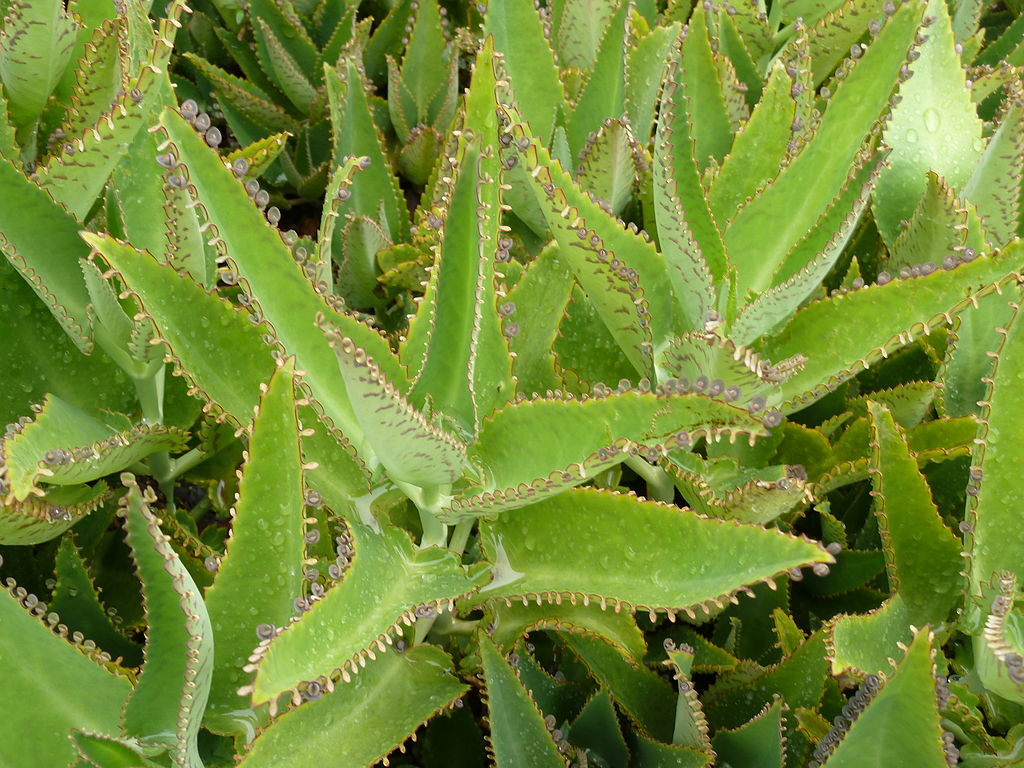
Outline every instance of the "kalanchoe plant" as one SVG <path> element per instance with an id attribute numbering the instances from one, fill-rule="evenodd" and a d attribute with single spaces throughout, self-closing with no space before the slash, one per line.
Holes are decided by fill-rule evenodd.
<path id="1" fill-rule="evenodd" d="M 7 589 L 0 596 L 0 655 L 10 716 L 0 728 L 0 763 L 31 766 L 307 766 L 313 764 L 707 766 L 1013 765 L 1020 747 L 1024 678 L 1018 587 L 1024 544 L 1016 531 L 1021 199 L 1024 162 L 1019 13 L 937 1 L 699 5 L 563 0 L 546 4 L 401 2 L 377 17 L 356 3 L 181 6 L 151 22 L 137 3 L 99 10 L 13 0 L 3 24 L 0 73 L 8 103 L 0 183 L 22 206 L 0 210 L 6 371 L 0 403 L 11 422 L 0 444 L 0 552 Z M 281 231 L 281 200 L 326 194 L 316 234 Z M 56 121 L 92 128 L 61 151 L 32 141 Z M 208 84 L 230 131 L 198 106 L 210 103 Z M 70 102 L 60 88 L 69 66 L 78 74 Z M 182 57 L 167 71 L 177 26 Z"/>

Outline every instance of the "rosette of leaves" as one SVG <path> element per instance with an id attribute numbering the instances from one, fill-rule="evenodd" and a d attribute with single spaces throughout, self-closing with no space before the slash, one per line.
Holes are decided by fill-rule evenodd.
<path id="1" fill-rule="evenodd" d="M 237 7 L 216 3 L 200 5 L 190 24 L 190 46 L 181 68 L 197 85 L 182 80 L 181 85 L 191 90 L 199 86 L 216 101 L 232 134 L 245 143 L 290 135 L 289 147 L 270 168 L 266 178 L 276 184 L 285 183 L 303 197 L 311 200 L 324 192 L 335 155 L 332 136 L 349 128 L 329 108 L 330 71 L 345 57 L 357 62 L 361 80 L 387 87 L 387 100 L 367 93 L 373 117 L 371 123 L 360 128 L 360 141 L 372 140 L 375 132 L 394 139 L 394 167 L 416 185 L 422 187 L 441 152 L 441 141 L 455 113 L 460 49 L 450 38 L 444 9 L 434 0 L 396 3 L 374 28 L 374 16 L 358 17 L 359 2 L 320 3 L 261 0 L 239 15 Z"/>
<path id="2" fill-rule="evenodd" d="M 78 232 L 89 225 L 129 233 L 148 248 L 164 243 L 166 220 L 175 209 L 177 190 L 155 177 L 147 190 L 134 174 L 136 158 L 148 147 L 147 170 L 153 166 L 152 142 L 146 130 L 170 94 L 166 68 L 184 5 L 170 4 L 166 18 L 151 21 L 137 3 L 104 9 L 58 8 L 48 2 L 11 4 L 4 22 L 0 73 L 8 99 L 0 117 L 4 123 L 0 183 L 6 204 L 0 217 L 4 360 L 9 372 L 0 391 L 0 410 L 7 425 L 0 447 L 0 480 L 3 509 L 0 537 L 4 544 L 31 544 L 51 540 L 105 502 L 112 484 L 102 478 L 130 468 L 155 476 L 169 493 L 176 478 L 197 462 L 201 448 L 180 462 L 170 457 L 192 447 L 188 431 L 203 406 L 174 381 L 164 384 L 164 362 L 151 343 L 152 325 L 101 276 Z M 209 280 L 202 251 L 184 261 L 201 280 Z M 174 234 L 183 240 L 189 234 L 183 225 Z"/>
<path id="3" fill-rule="evenodd" d="M 143 308 L 187 377 L 233 422 L 247 424 L 251 398 L 239 378 L 217 375 L 210 345 L 190 343 L 178 312 L 235 317 L 233 347 L 261 368 L 274 357 L 293 356 L 301 396 L 292 403 L 302 453 L 291 455 L 320 500 L 339 518 L 313 513 L 305 537 L 308 588 L 298 592 L 293 582 L 288 616 L 252 612 L 235 596 L 222 619 L 211 617 L 216 648 L 218 625 L 225 634 L 240 631 L 238 643 L 249 657 L 240 673 L 237 654 L 224 670 L 251 703 L 251 711 L 229 690 L 224 707 L 210 709 L 210 728 L 243 733 L 268 715 L 277 717 L 253 743 L 244 760 L 252 765 L 306 760 L 314 752 L 293 750 L 294 741 L 316 724 L 318 707 L 339 704 L 358 717 L 340 686 L 351 685 L 394 709 L 386 686 L 414 684 L 419 675 L 388 646 L 415 646 L 404 658 L 437 655 L 429 643 L 444 643 L 470 609 L 480 605 L 500 617 L 513 600 L 539 600 L 557 620 L 560 604 L 586 622 L 586 616 L 598 618 L 593 632 L 611 636 L 609 649 L 624 664 L 619 637 L 636 636 L 631 613 L 710 615 L 752 583 L 772 581 L 793 568 L 832 560 L 817 543 L 772 528 L 703 516 L 612 489 L 576 487 L 643 453 L 685 450 L 693 440 L 754 437 L 763 433 L 761 415 L 715 394 L 684 391 L 674 387 L 622 386 L 618 392 L 576 399 L 565 395 L 517 399 L 507 338 L 502 328 L 494 269 L 503 262 L 496 78 L 489 42 L 480 51 L 461 126 L 452 136 L 437 262 L 423 302 L 396 354 L 375 330 L 336 308 L 308 276 L 249 199 L 242 183 L 179 115 L 165 110 L 160 121 L 166 138 L 159 150 L 176 158 L 168 173 L 187 178 L 189 192 L 216 226 L 215 241 L 238 281 L 241 301 L 259 325 L 135 248 L 101 236 L 86 236 Z M 419 700 L 401 716 L 395 735 L 381 734 L 364 744 L 349 743 L 354 764 L 383 756 L 421 721 L 465 689 L 455 685 L 447 695 Z M 491 708 L 510 706 L 548 733 L 510 674 L 491 664 L 489 640 L 480 641 Z M 557 546 L 557 530 L 598 531 L 633 516 L 650 541 L 626 543 L 586 533 L 594 545 L 573 551 Z M 523 456 L 514 449 L 544 424 L 568 438 Z M 642 552 L 661 559 L 655 578 L 630 578 L 629 559 Z M 238 522 L 208 598 L 231 572 Z M 340 186 L 358 186 L 361 162 L 351 159 L 339 172 Z M 370 501 L 388 489 L 399 491 L 407 501 Z M 479 531 L 468 564 L 460 561 L 474 527 Z M 193 298 L 182 304 L 168 298 L 167 285 Z M 316 701 L 280 715 L 284 703 Z M 268 623 L 254 652 L 255 624 Z M 601 633 L 605 608 L 617 618 Z M 330 743 L 352 742 L 339 728 Z M 684 543 L 696 535 L 705 543 L 698 550 Z M 248 567 L 266 571 L 266 563 L 254 557 Z M 248 470 L 242 475 L 242 505 L 245 499 Z M 256 522 L 254 542 L 265 541 Z"/>
<path id="4" fill-rule="evenodd" d="M 44 711 L 49 750 L 26 756 L 16 737 L 43 722 L 17 720 L 0 738 L 12 762 L 95 765 L 307 765 L 318 759 L 359 766 L 384 759 L 427 722 L 410 761 L 428 766 L 491 757 L 498 766 L 588 764 L 934 765 L 1007 763 L 1018 748 L 1021 681 L 1014 464 L 1021 147 L 1014 75 L 1001 74 L 981 127 L 960 64 L 980 54 L 979 13 L 949 13 L 942 4 L 755 9 L 621 4 L 555 3 L 541 13 L 524 4 L 490 2 L 473 72 L 421 204 L 413 249 L 429 254 L 427 282 L 406 328 L 389 337 L 347 311 L 351 286 L 373 274 L 372 223 L 398 248 L 404 209 L 376 131 L 357 55 L 324 70 L 334 132 L 327 202 L 316 239 L 279 235 L 266 197 L 234 162 L 209 147 L 208 124 L 190 104 L 160 113 L 159 129 L 123 163 L 167 197 L 159 227 L 148 226 L 117 177 L 106 198 L 122 207 L 109 234 L 85 233 L 95 266 L 88 311 L 106 285 L 124 317 L 143 326 L 210 413 L 247 443 L 230 522 L 183 515 L 122 477 L 123 524 L 102 506 L 61 537 L 52 586 L 46 556 L 8 547 L 9 588 L 0 651 L 13 702 L 39 696 L 73 680 L 73 695 Z M 82 402 L 49 396 L 34 420 L 9 430 L 4 480 L 34 501 L 75 478 L 96 489 L 116 460 L 80 474 L 85 444 L 146 442 L 128 421 L 81 416 Z M 108 542 L 125 530 L 144 598 L 129 628 L 146 628 L 145 649 L 104 608 L 131 603 L 113 590 Z M 339 278 L 331 267 L 339 237 L 356 221 L 363 240 Z M 935 148 L 932 109 L 957 147 L 960 168 Z M 43 438 L 69 418 L 80 436 L 52 448 Z M 983 17 L 1003 50 L 1012 50 L 1013 25 Z M 39 281 L 66 305 L 70 284 Z M 217 496 L 236 485 L 223 466 Z M 522 85 L 556 81 L 555 93 Z"/>

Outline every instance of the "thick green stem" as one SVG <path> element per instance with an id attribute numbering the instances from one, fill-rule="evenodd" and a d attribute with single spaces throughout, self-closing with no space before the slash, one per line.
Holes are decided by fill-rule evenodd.
<path id="1" fill-rule="evenodd" d="M 142 408 L 144 421 L 150 424 L 163 424 L 163 416 L 164 378 L 166 367 L 161 360 L 150 364 L 142 376 L 132 376 L 138 398 Z M 161 491 L 166 496 L 168 508 L 174 508 L 173 490 L 175 478 L 171 460 L 167 452 L 158 452 L 147 457 L 147 463 Z"/>
<path id="2" fill-rule="evenodd" d="M 475 519 L 469 519 L 456 524 L 453 530 L 451 539 L 448 545 L 448 549 L 457 554 L 461 555 L 465 549 L 467 542 L 475 523 Z"/>
<path id="3" fill-rule="evenodd" d="M 448 542 L 447 527 L 437 519 L 437 513 L 446 499 L 449 488 L 437 486 L 424 488 L 400 481 L 395 481 L 396 486 L 400 488 L 415 504 L 419 512 L 423 534 L 420 545 L 420 549 L 425 549 L 431 546 L 446 547 Z"/>
<path id="4" fill-rule="evenodd" d="M 645 481 L 647 488 L 647 498 L 653 500 L 671 504 L 674 500 L 675 486 L 670 476 L 658 466 L 652 465 L 640 456 L 630 456 L 626 461 L 627 466 L 631 469 Z"/>
<path id="5" fill-rule="evenodd" d="M 208 454 L 200 448 L 196 447 L 179 457 L 171 460 L 171 479 L 175 480 L 208 458 Z"/>
<path id="6" fill-rule="evenodd" d="M 423 534 L 420 546 L 421 550 L 433 546 L 445 547 L 447 543 L 447 527 L 442 523 L 430 512 L 421 508 L 419 511 Z"/>

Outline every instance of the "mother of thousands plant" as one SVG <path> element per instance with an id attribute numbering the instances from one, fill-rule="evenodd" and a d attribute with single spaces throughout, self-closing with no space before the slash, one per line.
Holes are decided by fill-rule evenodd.
<path id="1" fill-rule="evenodd" d="M 1024 738 L 1024 619 L 1016 604 L 1024 554 L 1018 470 L 1024 350 L 1021 325 L 1024 24 L 1019 3 L 847 0 L 691 4 L 642 0 L 459 3 L 281 0 L 174 2 L 161 12 L 135 0 L 8 0 L 0 40 L 0 199 L 0 300 L 4 371 L 0 408 L 10 421 L 0 446 L 0 551 L 7 589 L 0 591 L 0 764 L 42 768 L 362 765 L 633 766 L 1014 766 Z"/>

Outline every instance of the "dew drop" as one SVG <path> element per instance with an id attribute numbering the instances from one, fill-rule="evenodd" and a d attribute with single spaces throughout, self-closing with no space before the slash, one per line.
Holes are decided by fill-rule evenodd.
<path id="1" fill-rule="evenodd" d="M 215 127 L 211 127 L 205 132 L 204 137 L 205 140 L 208 145 L 214 148 L 218 148 L 223 138 L 221 131 Z"/>
<path id="2" fill-rule="evenodd" d="M 204 566 L 208 571 L 213 572 L 217 572 L 219 568 L 220 561 L 217 557 L 213 556 L 208 556 L 204 561 Z"/>
<path id="3" fill-rule="evenodd" d="M 941 117 L 939 113 L 936 109 L 930 107 L 925 110 L 923 115 L 925 127 L 929 132 L 934 133 L 938 131 L 941 125 Z"/>
<path id="4" fill-rule="evenodd" d="M 275 206 L 271 206 L 266 212 L 266 216 L 269 223 L 276 226 L 279 222 L 281 218 L 281 213 L 279 208 Z"/>
<path id="5" fill-rule="evenodd" d="M 201 133 L 205 133 L 211 126 L 211 119 L 207 113 L 203 112 L 198 114 L 195 118 L 193 125 L 196 130 Z"/>
<path id="6" fill-rule="evenodd" d="M 276 633 L 276 629 L 273 625 L 266 623 L 262 623 L 257 626 L 256 629 L 257 638 L 262 641 L 272 639 Z"/>

